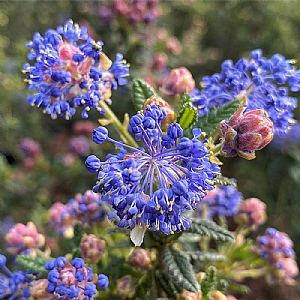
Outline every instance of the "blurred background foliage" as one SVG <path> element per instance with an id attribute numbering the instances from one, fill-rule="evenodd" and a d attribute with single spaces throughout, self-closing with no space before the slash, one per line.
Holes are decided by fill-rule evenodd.
<path id="1" fill-rule="evenodd" d="M 148 24 L 131 24 L 119 17 L 108 23 L 99 15 L 102 8 L 111 6 L 111 1 L 0 1 L 0 8 L 0 190 L 0 217 L 4 226 L 6 215 L 19 222 L 26 222 L 30 220 L 45 222 L 43 212 L 55 201 L 65 202 L 75 194 L 93 186 L 94 176 L 85 170 L 84 164 L 85 156 L 68 156 L 68 142 L 74 133 L 72 130 L 74 123 L 80 119 L 78 115 L 71 121 L 51 120 L 49 116 L 41 115 L 39 110 L 30 107 L 26 100 L 28 93 L 21 71 L 23 63 L 27 61 L 25 42 L 30 40 L 34 32 L 38 31 L 42 34 L 49 28 L 55 28 L 70 18 L 87 27 L 94 39 L 101 39 L 104 43 L 103 51 L 111 58 L 120 51 L 131 65 L 131 77 L 139 77 L 148 78 L 157 74 L 148 67 L 152 58 L 156 53 L 166 53 L 168 57 L 168 69 L 185 66 L 192 72 L 199 89 L 201 77 L 220 71 L 220 63 L 226 59 L 237 60 L 242 57 L 248 57 L 250 50 L 261 48 L 266 58 L 280 52 L 287 58 L 296 59 L 300 68 L 300 1 L 205 1 L 177 0 L 175 1 L 159 1 L 159 16 L 155 21 Z M 272 226 L 289 233 L 295 244 L 295 250 L 300 256 L 300 227 L 298 221 L 300 214 L 300 166 L 299 143 L 288 144 L 283 140 L 283 147 L 275 147 L 274 143 L 258 153 L 254 161 L 246 161 L 241 158 L 222 159 L 224 176 L 235 177 L 238 181 L 238 186 L 245 198 L 256 197 L 267 203 L 269 220 L 266 226 Z M 29 136 L 40 143 L 43 152 L 29 169 L 24 163 L 24 156 L 19 147 L 19 139 Z M 113 102 L 112 107 L 121 120 L 125 112 L 134 113 L 129 90 L 117 91 L 122 94 L 123 104 Z M 92 148 L 90 152 L 101 156 L 110 150 L 104 148 L 96 150 Z M 175 36 L 175 47 L 166 42 Z M 298 109 L 295 113 L 297 120 L 300 116 Z M 97 119 L 91 115 L 90 120 Z"/>

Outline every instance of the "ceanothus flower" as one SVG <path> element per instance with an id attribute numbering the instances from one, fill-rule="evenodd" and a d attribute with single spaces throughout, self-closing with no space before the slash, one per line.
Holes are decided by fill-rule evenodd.
<path id="1" fill-rule="evenodd" d="M 97 42 L 89 37 L 85 28 L 82 28 L 71 20 L 68 20 L 64 26 L 59 26 L 56 30 L 52 29 L 47 30 L 44 37 L 37 32 L 34 35 L 32 40 L 26 44 L 29 50 L 28 59 L 36 62 L 32 65 L 25 63 L 23 67 L 23 72 L 27 75 L 25 80 L 29 85 L 29 90 L 35 93 L 28 97 L 28 101 L 31 105 L 36 106 L 42 109 L 44 113 L 49 114 L 54 120 L 58 116 L 69 120 L 75 113 L 77 107 L 83 107 L 82 118 L 87 118 L 89 109 L 95 109 L 101 113 L 105 112 L 99 105 L 99 101 L 108 101 L 111 94 L 111 90 L 117 89 L 118 85 L 126 85 L 129 72 L 129 68 L 121 54 L 117 53 L 115 62 L 112 62 L 102 51 L 103 42 L 99 41 Z"/>
<path id="2" fill-rule="evenodd" d="M 17 270 L 12 272 L 7 268 L 6 263 L 6 257 L 0 253 L 0 299 L 20 300 L 24 300 L 29 299 L 30 295 L 30 290 L 31 284 L 35 277 L 28 271 L 23 271 Z"/>
<path id="3" fill-rule="evenodd" d="M 48 261 L 45 265 L 45 269 L 49 271 L 47 279 L 48 279 L 47 292 L 54 295 L 56 299 L 72 299 L 85 300 L 87 299 L 92 300 L 97 293 L 96 285 L 99 285 L 102 289 L 106 289 L 108 286 L 108 279 L 106 275 L 102 274 L 98 276 L 92 272 L 91 267 L 86 267 L 83 258 L 74 258 L 71 263 L 67 261 L 65 257 L 59 257 L 54 260 Z M 104 285 L 103 278 L 106 280 Z"/>
<path id="4" fill-rule="evenodd" d="M 201 215 L 205 211 L 208 218 L 212 218 L 216 215 L 225 216 L 234 216 L 238 210 L 238 206 L 242 199 L 242 193 L 239 192 L 236 187 L 230 185 L 228 186 L 221 186 L 217 185 L 216 188 L 208 192 L 206 196 L 204 197 L 202 202 L 198 206 L 195 212 L 196 216 Z"/>
<path id="5" fill-rule="evenodd" d="M 203 77 L 202 82 L 203 89 L 201 91 L 195 90 L 191 93 L 193 103 L 198 109 L 199 116 L 206 114 L 214 107 L 218 107 L 235 99 L 242 99 L 246 96 L 246 111 L 258 109 L 264 109 L 274 124 L 275 134 L 284 135 L 289 129 L 291 125 L 295 122 L 293 118 L 293 111 L 297 104 L 297 99 L 288 95 L 289 91 L 297 93 L 300 89 L 300 72 L 293 67 L 294 60 L 288 60 L 280 54 L 273 55 L 271 59 L 263 58 L 261 50 L 253 50 L 250 54 L 250 59 L 243 58 L 239 60 L 234 64 L 232 60 L 227 60 L 222 63 L 221 68 L 221 72 L 208 76 Z"/>
<path id="6" fill-rule="evenodd" d="M 93 130 L 93 141 L 99 145 L 106 141 L 113 143 L 120 149 L 117 155 L 109 154 L 103 162 L 94 155 L 89 156 L 86 161 L 86 165 L 89 171 L 98 173 L 98 180 L 92 191 L 102 194 L 101 200 L 108 202 L 115 211 L 109 218 L 119 217 L 118 227 L 131 228 L 131 238 L 136 245 L 141 245 L 146 228 L 159 233 L 170 234 L 184 230 L 189 229 L 191 225 L 191 221 L 183 216 L 184 211 L 194 209 L 203 198 L 209 190 L 213 189 L 215 178 L 220 170 L 217 165 L 209 161 L 206 141 L 202 142 L 197 138 L 201 133 L 199 129 L 194 131 L 194 138 L 182 137 L 183 131 L 179 124 L 171 123 L 168 127 L 165 135 L 161 129 L 161 122 L 166 116 L 166 111 L 156 105 L 152 105 L 145 108 L 143 112 L 138 113 L 131 118 L 129 124 L 129 131 L 135 135 L 135 139 L 144 143 L 145 148 L 135 148 L 112 139 L 108 136 L 108 132 L 104 127 L 99 127 Z"/>

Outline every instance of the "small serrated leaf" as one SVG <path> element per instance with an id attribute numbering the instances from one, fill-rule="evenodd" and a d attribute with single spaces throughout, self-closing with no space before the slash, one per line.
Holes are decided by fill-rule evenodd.
<path id="1" fill-rule="evenodd" d="M 142 107 L 145 101 L 146 100 L 155 94 L 155 93 L 152 87 L 144 81 L 140 79 L 136 79 L 133 81 L 132 88 L 132 99 L 134 107 L 136 110 L 137 111 L 141 110 Z"/>
<path id="2" fill-rule="evenodd" d="M 45 267 L 44 267 L 47 261 L 47 260 L 44 259 L 40 257 L 33 257 L 29 255 L 18 255 L 16 261 L 17 259 L 17 262 L 27 270 L 28 270 L 40 273 L 46 273 Z"/>
<path id="3" fill-rule="evenodd" d="M 230 185 L 236 187 L 237 187 L 237 185 L 235 181 L 236 180 L 233 180 L 227 177 L 221 176 L 217 176 L 215 179 L 215 184 L 217 185 L 226 186 Z"/>
<path id="4" fill-rule="evenodd" d="M 162 287 L 169 297 L 175 298 L 175 300 L 178 294 L 179 294 L 177 289 L 173 282 L 168 277 L 165 273 L 165 272 L 161 270 L 157 272 L 157 277 Z"/>
<path id="5" fill-rule="evenodd" d="M 188 94 L 184 94 L 181 99 L 181 101 L 177 116 L 176 122 L 179 123 L 183 130 L 185 130 L 191 127 L 198 119 L 198 114 L 197 110 L 192 104 L 191 100 L 191 96 Z"/>
<path id="6" fill-rule="evenodd" d="M 207 269 L 206 274 L 206 275 L 201 282 L 201 290 L 203 294 L 203 296 L 207 296 L 210 291 L 215 290 L 216 284 L 217 286 L 217 269 L 213 266 L 211 266 Z"/>
<path id="7" fill-rule="evenodd" d="M 189 231 L 189 232 L 196 233 L 207 236 L 210 238 L 224 242 L 233 242 L 235 238 L 234 237 L 227 229 L 223 228 L 211 220 L 197 219 L 193 218 L 195 219 L 192 219 L 192 225 Z"/>
<path id="8" fill-rule="evenodd" d="M 239 100 L 234 100 L 221 106 L 213 109 L 207 114 L 198 119 L 198 120 L 194 126 L 199 128 L 204 132 L 205 132 L 209 135 L 214 131 L 216 130 L 218 126 L 221 121 L 229 119 L 237 110 L 239 107 L 240 109 L 241 101 Z"/>
<path id="9" fill-rule="evenodd" d="M 165 273 L 172 282 L 181 290 L 185 289 L 186 290 L 196 293 L 200 290 L 200 286 L 195 276 L 194 272 L 193 267 L 188 258 L 182 251 L 174 249 L 173 247 L 165 247 L 162 252 L 162 263 L 164 267 Z"/>

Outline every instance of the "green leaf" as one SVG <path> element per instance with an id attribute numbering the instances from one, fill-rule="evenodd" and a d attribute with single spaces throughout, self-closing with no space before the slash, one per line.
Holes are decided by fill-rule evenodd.
<path id="1" fill-rule="evenodd" d="M 164 248 L 161 255 L 162 259 L 162 263 L 166 274 L 171 281 L 181 290 L 185 289 L 186 290 L 196 293 L 200 290 L 200 286 L 195 276 L 195 271 L 194 273 L 193 267 L 188 258 L 183 252 L 174 248 L 171 246 Z"/>
<path id="2" fill-rule="evenodd" d="M 27 255 L 18 255 L 16 261 L 27 270 L 29 270 L 40 273 L 47 273 L 47 272 L 44 267 L 47 261 L 47 260 L 44 259 L 40 257 L 34 257 Z"/>
<path id="3" fill-rule="evenodd" d="M 198 260 L 202 261 L 206 260 L 213 261 L 222 261 L 227 259 L 227 257 L 223 255 L 216 252 L 204 252 L 198 251 L 196 252 L 185 252 L 185 253 L 190 259 L 194 260 Z"/>
<path id="4" fill-rule="evenodd" d="M 215 286 L 217 285 L 217 270 L 214 266 L 210 266 L 207 270 L 206 272 L 206 276 L 202 279 L 201 284 L 201 289 L 203 296 L 207 296 L 210 291 L 215 290 Z"/>
<path id="5" fill-rule="evenodd" d="M 172 281 L 172 279 L 171 281 L 163 270 L 159 270 L 156 275 L 163 289 L 167 294 L 170 297 L 176 299 L 179 293 L 176 287 Z"/>
<path id="6" fill-rule="evenodd" d="M 229 283 L 228 288 L 233 291 L 241 294 L 249 294 L 251 291 L 249 287 L 245 285 L 236 283 L 237 282 L 229 281 Z"/>
<path id="7" fill-rule="evenodd" d="M 198 127 L 203 131 L 201 132 L 205 132 L 209 135 L 214 131 L 216 130 L 220 122 L 224 120 L 228 120 L 237 110 L 239 107 L 240 109 L 241 101 L 239 100 L 234 100 L 221 106 L 216 108 L 212 109 L 209 114 L 207 114 L 198 119 L 198 121 L 196 122 L 194 127 Z"/>
<path id="8" fill-rule="evenodd" d="M 198 117 L 198 113 L 196 108 L 192 105 L 191 100 L 191 96 L 187 94 L 184 94 L 181 99 L 181 101 L 177 116 L 176 122 L 179 123 L 183 130 L 185 130 L 189 128 L 196 122 L 197 122 Z"/>
<path id="9" fill-rule="evenodd" d="M 192 225 L 189 231 L 189 232 L 196 233 L 206 236 L 210 238 L 224 242 L 233 242 L 235 238 L 234 237 L 228 230 L 223 228 L 214 222 L 210 220 L 196 219 L 192 219 Z"/>
<path id="10" fill-rule="evenodd" d="M 136 79 L 133 81 L 132 88 L 132 99 L 134 107 L 136 110 L 137 111 L 141 110 L 142 107 L 145 101 L 146 100 L 155 94 L 153 88 L 144 81 L 140 79 Z"/>
<path id="11" fill-rule="evenodd" d="M 230 179 L 227 177 L 221 176 L 217 176 L 215 179 L 215 184 L 218 185 L 226 186 L 230 185 L 236 187 L 237 187 L 237 185 L 235 181 Z"/>

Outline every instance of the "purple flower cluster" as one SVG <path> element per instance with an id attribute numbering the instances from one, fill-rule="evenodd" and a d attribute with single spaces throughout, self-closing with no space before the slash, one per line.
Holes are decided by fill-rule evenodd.
<path id="1" fill-rule="evenodd" d="M 217 186 L 216 188 L 208 192 L 207 194 L 199 204 L 195 213 L 197 217 L 198 216 L 202 216 L 204 211 L 208 218 L 212 219 L 215 215 L 226 216 L 233 216 L 237 213 L 238 206 L 242 199 L 242 194 L 233 186 Z"/>
<path id="2" fill-rule="evenodd" d="M 247 104 L 246 102 L 247 111 L 258 109 L 262 109 L 267 112 L 274 124 L 276 134 L 283 135 L 287 132 L 290 126 L 294 123 L 293 112 L 297 104 L 297 99 L 288 96 L 288 92 L 298 92 L 300 89 L 300 72 L 293 67 L 293 60 L 288 60 L 280 54 L 273 55 L 271 59 L 263 58 L 261 50 L 253 50 L 250 54 L 250 59 L 243 58 L 233 64 L 232 60 L 227 60 L 222 63 L 221 72 L 213 75 L 203 77 L 202 82 L 203 89 L 201 91 L 195 90 L 191 94 L 194 104 L 198 109 L 200 116 L 208 113 L 211 108 L 218 107 L 234 99 L 242 99 L 246 96 Z"/>
<path id="3" fill-rule="evenodd" d="M 42 109 L 44 113 L 51 115 L 52 118 L 62 117 L 68 119 L 72 118 L 76 111 L 76 107 L 83 107 L 82 118 L 87 118 L 89 109 L 95 109 L 104 114 L 103 109 L 99 106 L 99 102 L 108 99 L 111 94 L 111 90 L 117 89 L 118 84 L 123 85 L 127 83 L 126 77 L 129 75 L 129 69 L 123 58 L 122 54 L 117 54 L 115 62 L 112 63 L 108 57 L 102 51 L 103 42 L 96 42 L 89 37 L 85 28 L 81 28 L 70 19 L 64 26 L 59 26 L 56 30 L 52 29 L 47 30 L 44 37 L 37 32 L 33 35 L 33 40 L 27 43 L 27 47 L 30 51 L 28 55 L 28 60 L 35 60 L 33 67 L 28 63 L 23 64 L 23 72 L 27 75 L 25 80 L 29 85 L 29 90 L 36 92 L 27 98 L 29 103 Z"/>
<path id="4" fill-rule="evenodd" d="M 79 156 L 87 156 L 90 152 L 90 139 L 87 138 L 87 137 L 80 135 L 82 136 L 72 137 L 69 141 L 68 146 L 71 152 Z"/>
<path id="5" fill-rule="evenodd" d="M 278 231 L 273 228 L 268 228 L 263 236 L 259 236 L 257 239 L 257 246 L 253 249 L 255 253 L 257 253 L 273 267 L 273 280 L 283 280 L 285 283 L 290 284 L 293 282 L 293 278 L 298 275 L 298 268 L 297 264 L 295 260 L 295 253 L 293 249 L 293 243 L 286 233 Z"/>
<path id="6" fill-rule="evenodd" d="M 59 257 L 54 260 L 47 262 L 44 268 L 49 271 L 48 276 L 48 281 L 47 292 L 54 295 L 56 299 L 69 299 L 88 300 L 92 300 L 97 293 L 96 285 L 100 286 L 102 289 L 106 289 L 108 286 L 108 279 L 106 275 L 102 274 L 98 276 L 92 272 L 91 267 L 85 267 L 84 260 L 80 258 L 74 258 L 71 263 L 67 261 L 64 257 Z"/>
<path id="7" fill-rule="evenodd" d="M 73 226 L 78 223 L 85 227 L 91 227 L 97 222 L 101 221 L 104 217 L 103 208 L 101 204 L 101 195 L 97 194 L 90 190 L 87 190 L 83 195 L 79 193 L 75 195 L 75 197 L 67 202 L 67 204 L 63 204 L 59 202 L 54 203 L 49 212 L 49 226 L 57 230 L 61 234 L 68 236 L 73 236 Z"/>
<path id="8" fill-rule="evenodd" d="M 29 299 L 30 295 L 30 285 L 34 278 L 32 274 L 28 272 L 20 271 L 16 271 L 12 272 L 7 268 L 6 263 L 6 258 L 4 255 L 0 254 L 0 297 L 1 299 L 22 300 Z"/>
<path id="9" fill-rule="evenodd" d="M 101 4 L 99 8 L 99 15 L 102 21 L 106 23 L 110 23 L 117 17 L 121 17 L 127 20 L 130 24 L 143 23 L 147 24 L 154 21 L 158 17 L 159 13 L 158 7 L 159 1 L 157 0 L 135 0 L 131 1 L 123 0 L 112 0 L 109 6 L 105 6 Z"/>
<path id="10" fill-rule="evenodd" d="M 93 130 L 93 141 L 98 144 L 108 141 L 113 143 L 120 148 L 119 153 L 115 155 L 109 154 L 103 163 L 94 155 L 89 156 L 86 161 L 86 166 L 90 172 L 98 172 L 98 183 L 93 187 L 94 192 L 99 192 L 102 196 L 102 201 L 107 201 L 113 208 L 120 219 L 117 226 L 131 229 L 138 228 L 148 228 L 153 231 L 168 234 L 187 229 L 191 226 L 191 221 L 182 215 L 184 211 L 194 209 L 203 198 L 209 190 L 213 189 L 214 179 L 221 169 L 215 164 L 210 162 L 208 156 L 208 150 L 205 146 L 206 142 L 202 142 L 197 138 L 201 133 L 199 129 L 194 130 L 195 138 L 182 137 L 183 131 L 179 124 L 173 122 L 168 126 L 166 134 L 162 134 L 161 123 L 166 116 L 166 112 L 157 105 L 152 105 L 145 108 L 143 112 L 138 113 L 131 118 L 129 124 L 129 131 L 135 135 L 135 140 L 144 142 L 145 148 L 135 148 L 109 138 L 107 128 L 101 127 Z M 127 153 L 126 148 L 132 151 Z"/>

